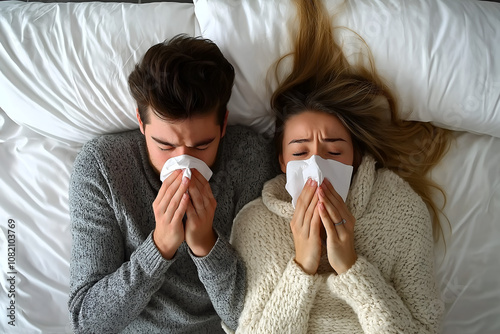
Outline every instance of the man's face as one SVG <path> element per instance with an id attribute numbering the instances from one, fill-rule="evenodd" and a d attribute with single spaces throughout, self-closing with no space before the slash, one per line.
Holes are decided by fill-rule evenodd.
<path id="1" fill-rule="evenodd" d="M 221 139 L 225 133 L 227 118 L 227 113 L 222 132 L 220 125 L 217 120 L 217 112 L 193 117 L 183 120 L 174 120 L 170 121 L 161 119 L 150 110 L 149 112 L 150 120 L 148 124 L 143 124 L 139 116 L 138 118 L 141 131 L 145 136 L 150 162 L 155 171 L 159 174 L 166 161 L 170 158 L 186 154 L 202 160 L 210 167 L 214 164 L 216 157 L 219 144 Z"/>

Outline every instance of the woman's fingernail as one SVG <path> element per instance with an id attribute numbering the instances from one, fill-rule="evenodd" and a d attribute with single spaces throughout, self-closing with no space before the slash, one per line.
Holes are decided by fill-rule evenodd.
<path id="1" fill-rule="evenodd" d="M 189 180 L 190 179 L 184 176 L 182 180 L 183 185 L 184 184 L 188 183 Z"/>

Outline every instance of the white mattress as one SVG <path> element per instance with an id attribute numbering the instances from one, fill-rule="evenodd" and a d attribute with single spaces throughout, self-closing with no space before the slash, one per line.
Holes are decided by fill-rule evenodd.
<path id="1" fill-rule="evenodd" d="M 289 2 L 263 1 L 199 0 L 192 4 L 159 3 L 143 5 L 111 3 L 53 4 L 0 2 L 0 210 L 0 284 L 2 291 L 0 295 L 0 333 L 71 333 L 67 308 L 71 238 L 69 224 L 67 188 L 73 161 L 84 142 L 100 134 L 136 128 L 135 107 L 127 89 L 126 76 L 149 46 L 181 32 L 213 39 L 235 66 L 237 77 L 230 104 L 230 122 L 251 125 L 261 132 L 272 132 L 273 121 L 268 106 L 269 88 L 263 84 L 267 70 L 274 60 L 289 49 L 288 26 L 292 25 L 293 8 Z M 350 8 L 338 17 L 338 22 L 360 33 L 373 51 L 377 66 L 401 100 L 401 110 L 407 118 L 428 121 L 456 130 L 454 143 L 444 159 L 431 175 L 447 192 L 448 200 L 444 211 L 450 222 L 452 233 L 445 227 L 447 245 L 446 252 L 440 244 L 436 250 L 437 279 L 446 305 L 443 333 L 500 333 L 500 142 L 500 61 L 494 56 L 500 54 L 500 4 L 461 0 L 423 0 L 418 2 L 353 0 Z M 15 262 L 9 261 L 8 246 L 13 243 L 10 230 L 15 231 Z M 359 47 L 349 34 L 343 32 L 338 36 L 350 42 L 345 46 L 355 49 Z M 15 327 L 9 325 L 8 308 L 15 301 Z M 333 11 L 338 1 L 328 1 L 328 7 Z M 15 283 L 11 285 L 9 279 L 15 276 Z"/>

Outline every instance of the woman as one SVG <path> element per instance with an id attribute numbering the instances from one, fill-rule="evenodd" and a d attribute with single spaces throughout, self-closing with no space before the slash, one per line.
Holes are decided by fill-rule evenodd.
<path id="1" fill-rule="evenodd" d="M 430 192 L 435 185 L 425 177 L 428 170 L 440 160 L 448 145 L 447 132 L 427 124 L 400 120 L 393 96 L 373 70 L 349 65 L 339 46 L 335 43 L 328 13 L 319 1 L 304 0 L 297 2 L 300 22 L 299 32 L 294 46 L 292 71 L 281 83 L 273 95 L 271 103 L 277 114 L 276 139 L 282 172 L 286 172 L 287 163 L 294 160 L 305 160 L 315 155 L 353 166 L 354 172 L 348 196 L 345 203 L 327 179 L 321 184 L 308 180 L 294 208 L 285 187 L 286 175 L 281 175 L 267 182 L 260 198 L 248 204 L 235 219 L 231 241 L 247 265 L 247 290 L 245 304 L 237 332 L 244 333 L 438 333 L 443 306 L 435 286 L 433 263 L 433 229 L 427 204 L 434 216 L 435 231 L 439 231 L 438 209 L 431 199 Z"/>

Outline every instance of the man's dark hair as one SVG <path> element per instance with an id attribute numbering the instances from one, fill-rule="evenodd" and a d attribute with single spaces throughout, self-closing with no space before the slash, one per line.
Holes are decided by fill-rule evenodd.
<path id="1" fill-rule="evenodd" d="M 205 115 L 216 111 L 219 124 L 223 124 L 234 80 L 234 68 L 225 58 L 218 47 L 210 40 L 192 37 L 182 34 L 174 37 L 170 40 L 155 45 L 150 48 L 129 76 L 128 80 L 130 91 L 137 104 L 139 114 L 144 125 L 149 123 L 148 106 L 160 119 L 177 120 L 183 120 L 198 115 Z"/>

